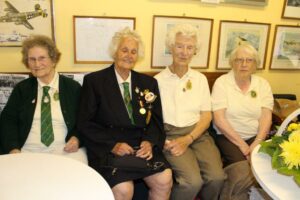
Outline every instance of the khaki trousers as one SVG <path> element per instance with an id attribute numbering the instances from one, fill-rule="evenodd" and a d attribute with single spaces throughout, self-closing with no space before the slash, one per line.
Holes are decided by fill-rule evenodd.
<path id="1" fill-rule="evenodd" d="M 164 154 L 169 163 L 171 164 L 176 181 L 173 186 L 171 197 L 172 200 L 193 200 L 201 189 L 200 196 L 201 200 L 217 200 L 225 179 L 226 179 L 226 175 L 223 170 L 219 151 L 210 135 L 206 132 L 199 138 L 195 140 L 181 156 L 172 156 L 169 152 L 165 151 Z M 182 128 L 178 128 L 170 125 L 165 125 L 165 129 L 167 134 L 167 139 L 173 139 L 188 134 L 193 130 L 194 126 Z"/>

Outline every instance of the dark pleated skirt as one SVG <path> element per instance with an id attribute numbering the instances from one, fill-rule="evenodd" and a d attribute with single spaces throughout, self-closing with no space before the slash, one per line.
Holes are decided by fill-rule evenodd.
<path id="1" fill-rule="evenodd" d="M 167 161 L 163 155 L 161 151 L 154 147 L 153 152 L 153 157 L 151 161 L 151 162 L 155 163 L 156 162 L 164 163 L 162 167 L 157 170 L 147 170 L 143 171 L 139 170 L 136 171 L 132 170 L 119 169 L 115 169 L 112 167 L 106 166 L 101 170 L 102 172 L 101 174 L 106 181 L 107 181 L 111 188 L 118 184 L 123 182 L 132 181 L 145 178 L 156 173 L 157 173 L 161 172 L 170 167 L 169 163 Z"/>

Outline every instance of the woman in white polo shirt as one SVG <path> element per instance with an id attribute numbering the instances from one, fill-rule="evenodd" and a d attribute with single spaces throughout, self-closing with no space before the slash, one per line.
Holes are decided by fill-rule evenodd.
<path id="1" fill-rule="evenodd" d="M 250 154 L 254 147 L 266 138 L 266 137 L 271 125 L 273 102 L 273 97 L 270 85 L 266 80 L 253 74 L 258 66 L 260 65 L 260 59 L 258 53 L 255 48 L 248 44 L 238 46 L 235 50 L 232 51 L 229 59 L 229 63 L 233 70 L 218 78 L 213 86 L 212 97 L 213 119 L 214 127 L 217 133 L 216 142 L 227 164 L 234 163 L 243 160 L 249 159 Z"/>
<path id="2" fill-rule="evenodd" d="M 200 196 L 201 200 L 215 200 L 219 199 L 219 194 L 223 186 L 226 176 L 222 168 L 222 164 L 219 152 L 213 140 L 207 131 L 211 121 L 211 103 L 209 87 L 206 77 L 198 71 L 190 68 L 190 63 L 194 55 L 199 52 L 199 47 L 201 43 L 201 38 L 198 30 L 195 26 L 188 24 L 178 24 L 168 31 L 166 40 L 166 44 L 172 55 L 172 63 L 155 77 L 158 81 L 159 88 L 161 96 L 164 123 L 164 127 L 167 137 L 164 147 L 164 155 L 172 167 L 175 180 L 172 190 L 171 200 L 194 200 L 201 189 Z"/>

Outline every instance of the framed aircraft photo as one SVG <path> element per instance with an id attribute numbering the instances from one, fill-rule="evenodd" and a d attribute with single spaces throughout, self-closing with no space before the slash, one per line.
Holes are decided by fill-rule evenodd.
<path id="1" fill-rule="evenodd" d="M 22 41 L 28 37 L 33 34 L 41 34 L 46 35 L 50 37 L 54 40 L 54 36 L 53 13 L 53 5 L 52 0 L 0 0 L 0 47 L 12 47 L 21 46 Z"/>

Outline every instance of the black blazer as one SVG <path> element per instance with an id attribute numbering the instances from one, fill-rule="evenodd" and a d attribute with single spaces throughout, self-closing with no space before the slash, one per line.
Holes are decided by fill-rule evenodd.
<path id="1" fill-rule="evenodd" d="M 156 147 L 162 149 L 165 141 L 165 133 L 163 129 L 162 109 L 157 81 L 152 77 L 141 74 L 131 70 L 131 84 L 132 94 L 133 116 L 136 125 L 132 125 L 125 105 L 119 87 L 114 69 L 114 64 L 108 68 L 88 74 L 84 78 L 82 89 L 78 120 L 78 127 L 87 149 L 89 164 L 99 172 L 100 165 L 105 165 L 107 156 L 115 145 L 118 142 L 122 141 L 122 137 L 131 137 L 131 135 L 140 134 L 141 138 L 140 141 L 148 140 Z M 135 88 L 139 88 L 141 92 L 147 89 L 157 95 L 156 100 L 151 105 L 151 120 L 147 125 L 146 120 L 149 110 L 149 104 L 136 92 Z M 144 107 L 147 108 L 147 114 L 140 114 L 140 107 L 139 98 L 143 101 Z"/>

